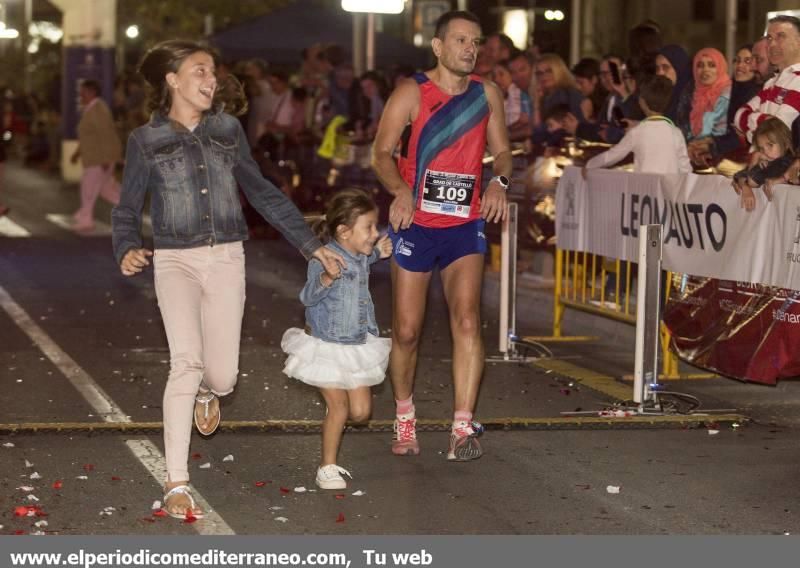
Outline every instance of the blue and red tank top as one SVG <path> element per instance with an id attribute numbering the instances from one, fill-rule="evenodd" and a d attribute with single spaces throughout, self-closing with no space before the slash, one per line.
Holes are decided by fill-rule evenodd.
<path id="1" fill-rule="evenodd" d="M 416 207 L 414 223 L 425 227 L 440 228 L 460 225 L 480 217 L 482 162 L 487 139 L 486 132 L 490 111 L 482 80 L 478 75 L 471 75 L 467 91 L 455 96 L 444 93 L 425 73 L 417 73 L 414 77 L 420 89 L 420 105 L 417 117 L 404 131 L 398 167 L 400 174 L 413 191 Z"/>

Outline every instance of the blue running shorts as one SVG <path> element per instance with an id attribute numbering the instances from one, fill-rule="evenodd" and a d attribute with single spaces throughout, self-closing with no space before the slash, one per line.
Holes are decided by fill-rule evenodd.
<path id="1" fill-rule="evenodd" d="M 444 228 L 429 228 L 413 224 L 407 229 L 395 232 L 390 225 L 388 233 L 393 245 L 393 256 L 398 265 L 403 269 L 414 272 L 430 272 L 437 266 L 442 269 L 462 257 L 472 254 L 487 254 L 487 242 L 484 230 L 485 220 L 477 219 L 461 225 Z"/>

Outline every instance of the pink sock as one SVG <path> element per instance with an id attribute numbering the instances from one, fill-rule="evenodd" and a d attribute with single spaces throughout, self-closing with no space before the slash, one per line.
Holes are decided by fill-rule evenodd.
<path id="1" fill-rule="evenodd" d="M 454 415 L 453 426 L 456 427 L 461 426 L 465 426 L 469 425 L 472 419 L 472 413 L 467 411 L 455 411 Z"/>
<path id="2" fill-rule="evenodd" d="M 395 400 L 396 404 L 396 414 L 399 416 L 409 416 L 413 417 L 415 413 L 415 408 L 413 402 L 413 393 L 408 399 L 402 400 Z"/>

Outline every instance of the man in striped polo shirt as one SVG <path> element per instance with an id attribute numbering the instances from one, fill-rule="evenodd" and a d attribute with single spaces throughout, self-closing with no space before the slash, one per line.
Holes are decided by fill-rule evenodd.
<path id="1" fill-rule="evenodd" d="M 790 129 L 800 113 L 800 19 L 792 16 L 780 15 L 770 19 L 766 36 L 769 60 L 778 70 L 777 75 L 767 81 L 760 92 L 737 111 L 734 121 L 735 127 L 746 135 L 748 141 L 752 143 L 753 134 L 758 125 L 770 116 L 779 117 Z"/>

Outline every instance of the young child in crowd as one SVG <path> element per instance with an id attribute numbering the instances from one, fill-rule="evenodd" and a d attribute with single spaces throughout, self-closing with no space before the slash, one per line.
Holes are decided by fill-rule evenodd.
<path id="1" fill-rule="evenodd" d="M 346 265 L 335 280 L 328 275 L 319 261 L 312 259 L 308 266 L 307 281 L 299 296 L 305 308 L 306 329 L 290 328 L 284 334 L 281 347 L 289 355 L 283 371 L 288 376 L 319 388 L 327 406 L 322 432 L 322 459 L 316 475 L 316 484 L 323 489 L 345 489 L 346 483 L 343 474 L 352 477 L 348 471 L 337 465 L 337 456 L 344 428 L 348 417 L 355 422 L 365 422 L 371 414 L 371 387 L 384 381 L 392 340 L 380 337 L 368 284 L 370 265 L 391 255 L 392 246 L 388 236 L 379 237 L 377 229 L 378 211 L 376 204 L 367 193 L 355 189 L 346 189 L 334 195 L 329 204 L 326 216 L 315 227 L 321 241 L 345 258 Z"/>
<path id="2" fill-rule="evenodd" d="M 742 206 L 748 211 L 755 209 L 755 197 L 753 189 L 763 186 L 767 198 L 771 200 L 773 185 L 780 183 L 788 183 L 792 181 L 787 178 L 789 168 L 795 159 L 795 152 L 792 145 L 792 135 L 790 130 L 782 120 L 772 117 L 760 123 L 754 133 L 753 139 L 759 155 L 759 161 L 754 165 L 735 174 L 733 183 L 734 187 L 741 196 Z"/>
<path id="3" fill-rule="evenodd" d="M 584 168 L 584 177 L 587 169 L 600 168 L 616 164 L 632 152 L 634 156 L 634 171 L 642 173 L 663 174 L 689 174 L 692 170 L 683 134 L 664 113 L 669 104 L 673 86 L 670 80 L 662 76 L 649 76 L 642 80 L 639 86 L 639 104 L 646 118 L 630 129 L 618 144 L 589 160 Z"/>

